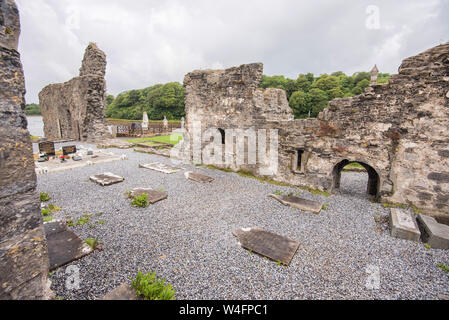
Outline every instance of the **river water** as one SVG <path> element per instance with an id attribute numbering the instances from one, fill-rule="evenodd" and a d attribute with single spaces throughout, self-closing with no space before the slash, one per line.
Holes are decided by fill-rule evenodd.
<path id="1" fill-rule="evenodd" d="M 28 129 L 31 135 L 43 137 L 44 136 L 44 132 L 43 127 L 44 126 L 42 116 L 27 116 L 28 125 Z"/>

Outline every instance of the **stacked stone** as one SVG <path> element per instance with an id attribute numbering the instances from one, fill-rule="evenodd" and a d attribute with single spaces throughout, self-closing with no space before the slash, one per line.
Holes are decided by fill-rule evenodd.
<path id="1" fill-rule="evenodd" d="M 27 129 L 27 121 L 25 115 L 25 89 L 23 71 L 17 47 L 20 30 L 18 10 L 13 0 L 0 0 L 0 7 L 0 179 L 0 300 L 7 299 L 44 299 L 47 294 L 47 278 L 49 267 L 46 241 L 40 209 L 40 203 L 36 188 L 36 179 L 30 134 Z"/>

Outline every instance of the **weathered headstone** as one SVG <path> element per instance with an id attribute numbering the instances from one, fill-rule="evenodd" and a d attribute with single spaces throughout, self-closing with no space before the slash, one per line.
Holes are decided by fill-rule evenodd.
<path id="1" fill-rule="evenodd" d="M 71 145 L 73 146 L 66 146 L 62 147 L 63 155 L 67 155 L 76 153 L 77 151 L 76 145 Z"/>
<path id="2" fill-rule="evenodd" d="M 155 163 L 143 164 L 139 164 L 139 168 L 144 168 L 153 170 L 169 174 L 175 173 L 183 169 L 181 168 L 168 165 L 161 163 L 157 162 Z"/>
<path id="3" fill-rule="evenodd" d="M 133 197 L 139 196 L 143 194 L 147 194 L 149 203 L 152 204 L 167 199 L 168 195 L 164 192 L 157 191 L 150 188 L 136 188 L 132 190 L 131 191 L 130 196 Z"/>
<path id="4" fill-rule="evenodd" d="M 419 230 L 415 217 L 409 212 L 401 210 L 395 208 L 391 208 L 390 215 L 390 233 L 392 237 L 400 238 L 406 240 L 419 241 L 421 236 L 421 232 Z"/>
<path id="5" fill-rule="evenodd" d="M 47 242 L 50 265 L 50 271 L 60 267 L 75 260 L 79 259 L 93 251 L 91 247 L 85 243 L 75 234 L 70 230 L 67 227 L 64 222 L 53 222 L 44 224 Z"/>
<path id="6" fill-rule="evenodd" d="M 447 225 L 438 223 L 435 218 L 420 214 L 418 216 L 418 222 L 421 228 L 422 232 L 422 241 L 429 244 L 432 248 L 437 249 L 449 249 L 449 226 Z"/>
<path id="7" fill-rule="evenodd" d="M 142 128 L 144 130 L 148 130 L 149 126 L 149 120 L 147 112 L 145 112 L 143 113 Z"/>
<path id="8" fill-rule="evenodd" d="M 311 212 L 316 214 L 320 213 L 321 209 L 322 209 L 323 203 L 318 202 L 293 196 L 287 196 L 271 194 L 268 196 L 271 197 L 277 200 L 283 204 L 287 206 L 290 206 L 299 209 L 303 211 Z"/>
<path id="9" fill-rule="evenodd" d="M 107 172 L 106 173 L 95 175 L 90 177 L 90 180 L 94 182 L 103 186 L 106 186 L 122 182 L 125 180 L 123 177 Z"/>
<path id="10" fill-rule="evenodd" d="M 237 237 L 242 247 L 267 257 L 277 262 L 281 262 L 285 265 L 289 265 L 299 246 L 299 242 L 290 239 L 274 233 L 265 230 L 260 228 L 241 228 L 233 231 L 233 235 Z"/>
<path id="11" fill-rule="evenodd" d="M 202 183 L 209 183 L 215 180 L 214 179 L 214 178 L 204 175 L 200 173 L 192 172 L 186 172 L 185 175 L 187 179 Z"/>
<path id="12" fill-rule="evenodd" d="M 48 155 L 54 156 L 55 154 L 55 147 L 53 142 L 49 141 L 43 141 L 45 142 L 41 142 L 37 145 L 39 145 L 39 152 L 41 153 L 45 153 Z"/>

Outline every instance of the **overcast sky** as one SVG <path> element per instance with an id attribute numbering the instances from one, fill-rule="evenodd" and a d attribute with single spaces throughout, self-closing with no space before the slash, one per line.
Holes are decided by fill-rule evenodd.
<path id="1" fill-rule="evenodd" d="M 369 71 L 376 62 L 381 72 L 396 73 L 402 60 L 441 43 L 449 41 L 449 0 L 366 1 L 320 0 L 307 1 L 291 0 L 189 0 L 16 0 L 20 10 L 22 30 L 19 47 L 25 72 L 28 103 L 38 102 L 38 92 L 49 83 L 65 82 L 78 75 L 84 51 L 89 42 L 95 42 L 106 54 L 108 63 L 106 76 L 108 93 L 115 95 L 126 90 L 143 88 L 154 84 L 175 81 L 182 82 L 185 74 L 196 69 L 219 69 L 254 62 L 264 62 L 264 74 L 271 75 L 281 74 L 294 79 L 300 73 L 312 72 L 317 74 L 341 71 L 350 74 L 357 71 Z"/>

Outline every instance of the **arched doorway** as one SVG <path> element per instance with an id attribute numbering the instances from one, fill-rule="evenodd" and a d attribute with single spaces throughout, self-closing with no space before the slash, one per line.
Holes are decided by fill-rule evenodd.
<path id="1" fill-rule="evenodd" d="M 342 172 L 346 166 L 353 164 L 358 164 L 360 168 L 364 168 L 368 177 L 366 193 L 371 196 L 377 197 L 379 192 L 380 186 L 380 179 L 379 175 L 374 168 L 367 164 L 361 161 L 352 161 L 345 159 L 334 166 L 333 173 L 332 171 L 333 177 L 333 185 L 332 190 L 339 190 L 341 185 L 341 178 Z"/>

